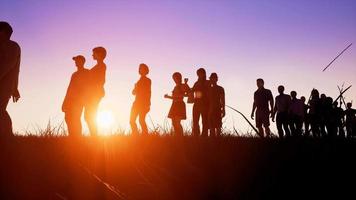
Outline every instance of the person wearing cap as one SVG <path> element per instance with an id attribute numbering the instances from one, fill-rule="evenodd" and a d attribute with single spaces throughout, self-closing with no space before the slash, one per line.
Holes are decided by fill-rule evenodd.
<path id="1" fill-rule="evenodd" d="M 68 128 L 68 132 L 69 136 L 80 136 L 82 133 L 81 118 L 82 112 L 88 96 L 88 86 L 89 70 L 84 68 L 85 61 L 85 57 L 80 55 L 73 57 L 73 59 L 78 70 L 72 74 L 70 82 L 62 105 L 62 110 L 65 114 L 65 121 Z"/>
<path id="2" fill-rule="evenodd" d="M 13 102 L 17 102 L 19 100 L 20 96 L 18 89 L 18 79 L 19 75 L 20 65 L 21 50 L 19 45 L 14 41 L 10 40 L 13 30 L 9 23 L 0 20 L 0 136 L 13 136 L 12 123 L 11 119 L 7 111 L 7 107 L 10 99 L 12 98 Z"/>
<path id="3" fill-rule="evenodd" d="M 107 53 L 105 47 L 96 47 L 92 50 L 93 54 L 92 55 L 94 60 L 98 63 L 92 68 L 90 69 L 89 74 L 90 79 L 89 83 L 89 87 L 90 91 L 88 94 L 88 100 L 85 107 L 84 117 L 88 125 L 90 133 L 93 137 L 97 135 L 97 131 L 96 118 L 97 112 L 101 99 L 105 96 L 105 92 L 104 88 L 106 72 L 106 65 L 104 62 Z"/>
<path id="4" fill-rule="evenodd" d="M 217 84 L 218 80 L 218 76 L 216 73 L 212 73 L 209 78 L 210 82 L 208 91 L 209 103 L 209 109 L 208 116 L 209 124 L 210 136 L 220 136 L 221 134 L 222 122 L 222 118 L 225 117 L 225 93 L 224 88 L 218 85 Z"/>

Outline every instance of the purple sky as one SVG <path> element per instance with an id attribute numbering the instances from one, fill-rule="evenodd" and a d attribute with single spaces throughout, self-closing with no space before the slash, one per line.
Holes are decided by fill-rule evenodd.
<path id="1" fill-rule="evenodd" d="M 209 73 L 214 71 L 219 74 L 221 85 L 225 87 L 228 104 L 237 108 L 246 114 L 250 114 L 253 93 L 256 89 L 255 79 L 261 77 L 265 79 L 266 87 L 271 89 L 276 96 L 276 87 L 281 84 L 285 85 L 286 91 L 295 90 L 301 95 L 309 96 L 310 90 L 314 87 L 333 97 L 338 95 L 337 85 L 343 84 L 356 86 L 356 51 L 354 46 L 335 62 L 331 68 L 324 73 L 320 72 L 337 54 L 351 42 L 356 42 L 356 0 L 309 0 L 287 1 L 283 0 L 235 1 L 160 1 L 156 0 L 150 1 L 30 1 L 3 0 L 0 3 L 0 19 L 11 23 L 15 31 L 13 37 L 22 46 L 22 59 L 20 85 L 22 100 L 17 104 L 10 104 L 9 110 L 13 120 L 15 130 L 21 132 L 39 126 L 43 128 L 49 119 L 55 124 L 61 122 L 64 116 L 60 108 L 71 73 L 75 70 L 71 57 L 77 54 L 82 54 L 88 58 L 87 67 L 91 67 L 94 63 L 91 58 L 91 48 L 100 45 L 105 46 L 108 51 L 107 63 L 108 67 L 106 88 L 107 94 L 101 105 L 102 110 L 112 110 L 117 121 L 116 126 L 128 130 L 128 119 L 131 103 L 133 99 L 130 92 L 137 77 L 137 65 L 143 61 L 151 67 L 151 77 L 153 81 L 153 95 L 150 115 L 154 123 L 163 124 L 171 102 L 162 98 L 173 89 L 172 72 L 179 71 L 190 80 L 191 85 L 195 80 L 195 70 L 200 67 L 205 67 Z M 236 114 L 228 111 L 225 124 L 229 128 L 234 125 L 244 133 L 248 128 L 245 122 Z M 356 98 L 356 88 L 352 88 L 346 95 L 348 102 Z M 188 115 L 192 106 L 188 105 Z M 186 125 L 191 124 L 188 118 Z"/>

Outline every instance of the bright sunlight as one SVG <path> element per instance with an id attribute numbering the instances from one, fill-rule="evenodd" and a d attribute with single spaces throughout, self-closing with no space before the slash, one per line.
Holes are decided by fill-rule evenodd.
<path id="1" fill-rule="evenodd" d="M 112 131 L 115 119 L 113 114 L 111 111 L 107 110 L 102 110 L 97 113 L 97 117 L 96 120 L 99 130 L 100 133 L 106 135 L 110 134 L 111 130 Z"/>

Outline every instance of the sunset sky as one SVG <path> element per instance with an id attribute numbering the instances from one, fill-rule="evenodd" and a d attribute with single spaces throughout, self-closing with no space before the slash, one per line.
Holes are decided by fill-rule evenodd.
<path id="1" fill-rule="evenodd" d="M 339 52 L 352 42 L 356 42 L 356 0 L 300 0 L 296 1 L 276 0 L 237 0 L 225 1 L 211 0 L 193 1 L 183 0 L 175 1 L 167 0 L 137 1 L 133 0 L 91 1 L 46 1 L 0 0 L 0 21 L 8 21 L 14 28 L 13 40 L 17 41 L 22 48 L 22 58 L 19 87 L 22 98 L 18 103 L 9 105 L 9 112 L 13 120 L 14 129 L 20 133 L 45 126 L 50 119 L 53 124 L 58 124 L 63 121 L 64 115 L 61 111 L 61 106 L 71 75 L 75 70 L 74 64 L 71 58 L 75 55 L 82 54 L 87 58 L 86 68 L 94 65 L 91 55 L 92 47 L 103 46 L 108 50 L 107 67 L 106 95 L 101 104 L 100 109 L 112 112 L 115 118 L 114 126 L 128 131 L 130 107 L 134 98 L 131 93 L 134 84 L 139 77 L 137 71 L 138 65 L 143 62 L 150 66 L 151 70 L 149 76 L 152 80 L 152 103 L 150 116 L 154 124 L 164 125 L 171 102 L 163 98 L 164 94 L 171 92 L 174 86 L 171 76 L 173 72 L 178 71 L 188 78 L 191 86 L 196 79 L 195 71 L 200 67 L 206 68 L 208 73 L 217 72 L 220 79 L 220 85 L 225 88 L 227 104 L 237 108 L 250 117 L 253 93 L 256 89 L 255 78 L 264 78 L 266 85 L 276 96 L 278 85 L 284 84 L 288 93 L 293 90 L 308 98 L 311 89 L 316 88 L 334 98 L 338 95 L 337 85 L 354 85 L 346 95 L 347 101 L 356 100 L 356 43 L 325 72 L 321 71 Z M 243 133 L 249 130 L 247 123 L 237 114 L 227 111 L 225 127 L 230 128 L 234 126 Z M 187 127 L 190 123 L 191 105 L 187 105 L 188 118 L 185 122 Z M 146 118 L 148 123 L 152 127 L 150 118 Z"/>

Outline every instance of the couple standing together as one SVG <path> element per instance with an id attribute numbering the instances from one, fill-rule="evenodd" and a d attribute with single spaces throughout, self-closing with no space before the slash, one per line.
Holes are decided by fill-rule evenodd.
<path id="1" fill-rule="evenodd" d="M 81 119 L 82 112 L 84 111 L 84 116 L 85 120 L 88 125 L 91 136 L 97 136 L 96 116 L 99 104 L 101 100 L 105 95 L 104 84 L 105 84 L 106 66 L 104 60 L 106 57 L 106 49 L 102 47 L 97 47 L 92 50 L 93 59 L 97 62 L 95 66 L 90 69 L 85 69 L 85 57 L 81 55 L 73 57 L 73 59 L 77 68 L 77 71 L 73 73 L 62 105 L 62 110 L 65 114 L 65 119 L 68 129 L 68 134 L 71 136 L 80 136 L 82 132 Z"/>
<path id="2" fill-rule="evenodd" d="M 210 129 L 210 136 L 219 136 L 221 133 L 222 119 L 225 115 L 225 94 L 224 90 L 221 86 L 217 85 L 218 77 L 216 73 L 212 73 L 209 80 L 207 80 L 205 69 L 201 68 L 197 70 L 198 79 L 191 89 L 188 84 L 188 79 L 183 79 L 181 73 L 177 72 L 173 73 L 172 78 L 175 83 L 175 86 L 171 95 L 167 94 L 163 97 L 172 100 L 172 104 L 167 117 L 172 120 L 172 124 L 175 136 L 183 136 L 183 128 L 181 124 L 181 121 L 186 119 L 186 105 L 184 101 L 184 97 L 188 97 L 188 103 L 193 103 L 193 135 L 197 136 L 201 135 L 208 136 Z M 139 69 L 140 78 L 134 87 L 132 94 L 136 96 L 136 97 L 131 110 L 130 123 L 133 135 L 138 135 L 138 129 L 136 123 L 136 119 L 139 118 L 139 122 L 142 130 L 142 134 L 148 134 L 145 118 L 150 109 L 151 87 L 151 81 L 147 76 L 149 72 L 149 67 L 145 64 L 140 64 Z M 202 119 L 202 132 L 200 132 L 199 122 L 201 117 Z"/>

